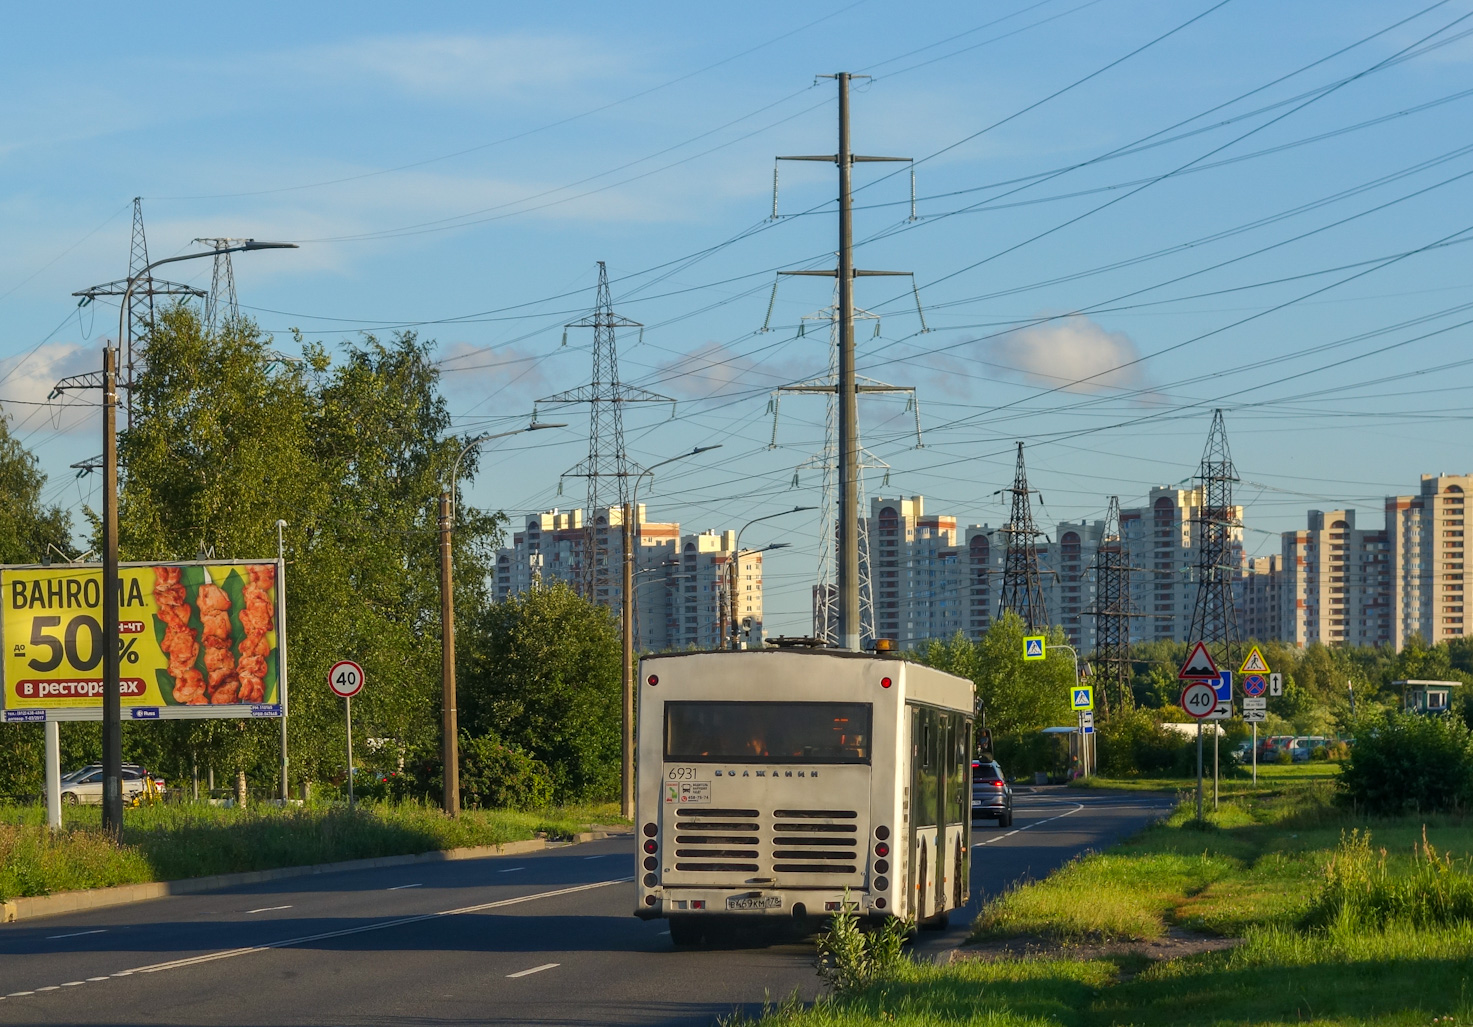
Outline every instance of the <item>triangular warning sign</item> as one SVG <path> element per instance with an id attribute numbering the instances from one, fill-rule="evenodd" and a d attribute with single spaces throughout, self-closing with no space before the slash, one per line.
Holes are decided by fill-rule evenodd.
<path id="1" fill-rule="evenodd" d="M 1258 647 L 1254 646 L 1240 669 L 1240 673 L 1249 674 L 1266 674 L 1271 671 Z"/>
<path id="2" fill-rule="evenodd" d="M 1210 680 L 1215 681 L 1219 676 L 1219 671 L 1204 643 L 1199 641 L 1195 645 L 1187 659 L 1180 669 L 1178 676 L 1180 680 Z"/>

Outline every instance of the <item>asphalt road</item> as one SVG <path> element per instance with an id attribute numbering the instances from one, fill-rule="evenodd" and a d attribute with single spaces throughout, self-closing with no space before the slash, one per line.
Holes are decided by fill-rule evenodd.
<path id="1" fill-rule="evenodd" d="M 98 1025 L 270 1025 L 303 1024 L 439 1027 L 467 1024 L 708 1024 L 740 1007 L 754 1010 L 766 999 L 819 993 L 810 944 L 789 938 L 751 949 L 673 950 L 664 924 L 633 918 L 632 836 L 524 855 L 308 877 L 0 926 L 0 1023 Z M 1018 796 L 1014 827 L 1005 831 L 980 822 L 974 838 L 973 905 L 1021 880 L 1040 877 L 1083 850 L 1104 847 L 1167 811 L 1170 800 L 1156 795 L 1042 790 Z M 928 955 L 965 935 L 964 916 L 956 915 L 951 932 L 923 936 L 918 951 Z"/>

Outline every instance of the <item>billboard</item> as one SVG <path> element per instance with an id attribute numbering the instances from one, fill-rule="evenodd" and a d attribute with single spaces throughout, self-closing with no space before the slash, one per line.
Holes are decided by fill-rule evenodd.
<path id="1" fill-rule="evenodd" d="M 274 560 L 253 562 L 205 561 L 121 565 L 119 571 L 120 685 L 123 720 L 281 717 L 284 688 L 284 610 L 281 564 Z M 0 567 L 0 709 L 6 722 L 102 719 L 101 566 L 94 563 L 39 567 Z"/>

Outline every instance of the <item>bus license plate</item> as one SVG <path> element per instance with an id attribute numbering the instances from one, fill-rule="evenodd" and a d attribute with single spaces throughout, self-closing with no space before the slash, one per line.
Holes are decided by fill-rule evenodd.
<path id="1" fill-rule="evenodd" d="M 726 908 L 731 911 L 741 911 L 775 909 L 782 907 L 782 899 L 778 896 L 734 896 L 727 899 Z"/>

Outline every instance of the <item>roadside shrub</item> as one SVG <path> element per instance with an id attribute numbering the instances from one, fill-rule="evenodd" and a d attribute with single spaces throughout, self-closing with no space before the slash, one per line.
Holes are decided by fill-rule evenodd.
<path id="1" fill-rule="evenodd" d="M 462 735 L 460 745 L 460 780 L 462 806 L 474 809 L 540 809 L 551 805 L 554 789 L 551 775 L 546 765 L 495 737 Z"/>
<path id="2" fill-rule="evenodd" d="M 1177 770 L 1183 743 L 1181 738 L 1163 728 L 1146 710 L 1137 709 L 1110 717 L 1099 729 L 1099 773 L 1109 777 L 1152 776 Z"/>
<path id="3" fill-rule="evenodd" d="M 851 906 L 846 888 L 843 911 L 834 915 L 828 928 L 819 937 L 817 943 L 817 967 L 819 976 L 838 993 L 860 990 L 882 979 L 893 976 L 900 965 L 908 960 L 902 948 L 910 929 L 909 923 L 895 918 L 888 918 L 873 930 L 865 931 L 860 928 L 857 915 Z"/>
<path id="4" fill-rule="evenodd" d="M 1329 758 L 1328 747 L 1324 745 L 1317 745 L 1311 751 L 1310 758 L 1314 761 L 1327 761 Z"/>
<path id="5" fill-rule="evenodd" d="M 1010 778 L 1017 779 L 1031 778 L 1034 773 L 1041 771 L 1052 775 L 1063 773 L 1067 768 L 1067 747 L 1059 743 L 1055 736 L 1046 735 L 1036 731 L 1017 731 L 1013 732 L 995 732 L 993 736 L 993 755 Z"/>
<path id="6" fill-rule="evenodd" d="M 1340 845 L 1325 864 L 1323 881 L 1303 919 L 1303 926 L 1314 929 L 1358 931 L 1382 931 L 1394 923 L 1423 929 L 1451 925 L 1473 919 L 1473 874 L 1428 842 L 1424 825 L 1421 842 L 1414 846 L 1411 867 L 1389 867 L 1386 849 L 1372 850 L 1370 832 L 1357 829 L 1342 834 Z"/>
<path id="7" fill-rule="evenodd" d="M 1337 782 L 1344 801 L 1373 814 L 1394 815 L 1409 811 L 1420 813 L 1464 810 L 1473 804 L 1473 734 L 1461 719 L 1448 715 L 1430 716 L 1393 712 L 1361 724 Z"/>
<path id="8" fill-rule="evenodd" d="M 1332 762 L 1342 762 L 1349 758 L 1350 748 L 1344 741 L 1334 741 L 1327 747 L 1326 758 Z"/>

